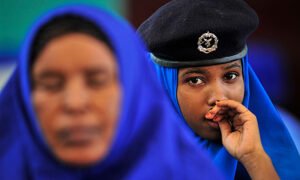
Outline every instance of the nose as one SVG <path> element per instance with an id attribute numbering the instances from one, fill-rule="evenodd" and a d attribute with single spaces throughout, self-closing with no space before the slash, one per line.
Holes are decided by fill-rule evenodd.
<path id="1" fill-rule="evenodd" d="M 217 100 L 221 100 L 228 99 L 227 94 L 228 88 L 224 87 L 221 82 L 214 82 L 216 83 L 212 83 L 211 86 L 208 91 L 209 94 L 207 102 L 209 106 L 215 106 Z"/>
<path id="2" fill-rule="evenodd" d="M 69 114 L 79 114 L 83 113 L 87 110 L 88 102 L 88 91 L 85 87 L 85 84 L 79 80 L 72 80 L 71 82 L 67 83 L 63 95 L 63 107 L 65 112 Z"/>

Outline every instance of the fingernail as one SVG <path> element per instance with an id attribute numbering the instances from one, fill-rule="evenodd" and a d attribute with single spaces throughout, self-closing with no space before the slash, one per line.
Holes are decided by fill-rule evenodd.
<path id="1" fill-rule="evenodd" d="M 207 118 L 208 120 L 209 116 L 208 114 L 207 114 L 205 114 L 205 118 Z"/>
<path id="2" fill-rule="evenodd" d="M 208 112 L 205 114 L 205 118 L 210 119 L 211 119 L 213 115 L 211 114 L 213 113 Z"/>

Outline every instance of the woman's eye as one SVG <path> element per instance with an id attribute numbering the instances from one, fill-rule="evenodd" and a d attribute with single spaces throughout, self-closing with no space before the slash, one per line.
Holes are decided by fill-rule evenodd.
<path id="1" fill-rule="evenodd" d="M 233 80 L 235 79 L 240 75 L 237 73 L 230 72 L 232 73 L 226 73 L 224 77 L 225 80 Z"/>
<path id="2" fill-rule="evenodd" d="M 107 82 L 106 79 L 100 78 L 88 78 L 87 81 L 87 83 L 90 87 L 97 88 L 104 86 L 106 83 Z"/>
<path id="3" fill-rule="evenodd" d="M 39 82 L 35 84 L 35 87 L 38 88 L 42 89 L 46 91 L 53 92 L 58 91 L 63 88 L 63 83 L 61 82 L 55 81 L 57 82 Z"/>
<path id="4" fill-rule="evenodd" d="M 46 92 L 57 92 L 63 89 L 65 85 L 65 78 L 61 74 L 54 72 L 46 71 L 39 74 L 34 77 L 33 78 L 33 88 L 36 89 Z"/>
<path id="5" fill-rule="evenodd" d="M 188 79 L 188 83 L 192 85 L 198 85 L 203 83 L 203 80 L 201 78 L 197 77 L 193 78 Z"/>

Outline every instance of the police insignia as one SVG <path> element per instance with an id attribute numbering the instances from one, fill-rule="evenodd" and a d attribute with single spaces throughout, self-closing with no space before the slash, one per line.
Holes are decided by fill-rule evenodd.
<path id="1" fill-rule="evenodd" d="M 204 53 L 207 54 L 212 52 L 216 50 L 218 46 L 217 47 L 218 41 L 218 39 L 216 35 L 207 31 L 207 32 L 201 35 L 198 39 L 198 49 L 199 51 Z"/>

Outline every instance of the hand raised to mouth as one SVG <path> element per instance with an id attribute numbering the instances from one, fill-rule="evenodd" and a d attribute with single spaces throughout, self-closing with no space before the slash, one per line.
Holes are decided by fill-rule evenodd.
<path id="1" fill-rule="evenodd" d="M 249 173 L 249 175 L 255 179 L 255 177 L 258 177 L 265 173 L 278 180 L 278 176 L 269 157 L 264 150 L 260 138 L 259 130 L 257 120 L 255 115 L 244 106 L 240 103 L 232 100 L 220 100 L 222 101 L 217 101 L 215 106 L 206 113 L 205 118 L 211 119 L 215 122 L 218 122 L 221 132 L 222 138 L 222 142 L 224 146 L 230 154 L 242 163 Z"/>
<path id="2" fill-rule="evenodd" d="M 232 100 L 220 100 L 222 101 L 217 101 L 215 106 L 205 115 L 205 118 L 210 119 L 217 123 L 218 121 L 222 136 L 222 142 L 223 144 L 230 154 L 239 160 L 241 160 L 244 154 L 247 154 L 255 152 L 259 149 L 260 151 L 263 150 L 260 139 L 258 126 L 256 118 L 254 114 L 252 113 L 245 107 L 242 104 Z"/>

